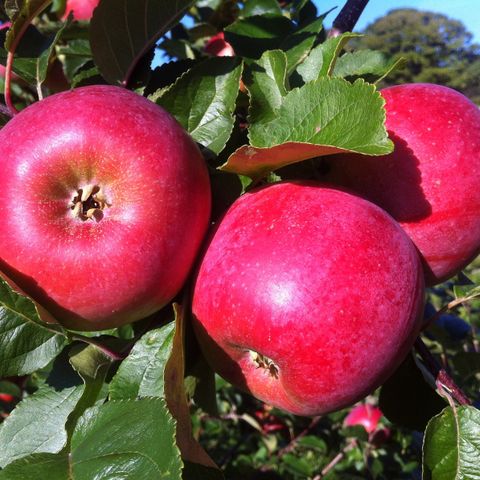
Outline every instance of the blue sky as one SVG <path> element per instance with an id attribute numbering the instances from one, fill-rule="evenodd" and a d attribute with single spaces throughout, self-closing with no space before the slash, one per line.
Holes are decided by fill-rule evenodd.
<path id="1" fill-rule="evenodd" d="M 463 22 L 471 33 L 474 34 L 474 41 L 480 44 L 480 0 L 370 0 L 361 17 L 357 25 L 356 30 L 362 29 L 377 18 L 382 16 L 392 9 L 407 7 L 438 12 Z M 345 3 L 345 0 L 313 0 L 320 13 L 327 11 L 337 5 L 338 9 L 330 13 L 326 20 L 326 24 L 328 28 L 338 12 Z"/>

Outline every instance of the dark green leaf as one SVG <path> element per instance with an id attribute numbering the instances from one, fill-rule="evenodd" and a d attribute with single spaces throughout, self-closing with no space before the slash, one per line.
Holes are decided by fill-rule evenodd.
<path id="1" fill-rule="evenodd" d="M 193 2 L 193 0 L 179 0 L 166 2 L 162 0 L 102 0 L 95 10 L 90 26 L 90 39 L 94 60 L 105 79 L 112 84 L 126 84 L 138 61 L 155 43 L 159 38 L 174 26 Z"/>
<path id="2" fill-rule="evenodd" d="M 378 51 L 366 50 L 361 50 L 351 53 L 347 52 L 342 56 L 338 58 L 334 68 L 333 75 L 337 77 L 347 78 L 351 80 L 361 77 L 372 83 L 378 83 L 393 71 L 404 67 L 406 62 L 403 58 L 397 59 L 390 59 L 384 54 Z"/>
<path id="3" fill-rule="evenodd" d="M 262 15 L 267 13 L 272 14 L 278 15 L 282 15 L 282 13 L 277 0 L 247 0 L 245 3 L 241 13 L 241 17 L 245 17 L 257 15 Z"/>
<path id="4" fill-rule="evenodd" d="M 129 355 L 121 364 L 116 374 L 110 383 L 109 390 L 111 399 L 126 399 L 140 397 L 164 397 L 164 372 L 166 363 L 171 354 L 173 337 L 175 328 L 174 321 L 161 328 L 155 329 L 148 332 L 141 338 L 136 343 Z"/>
<path id="5" fill-rule="evenodd" d="M 160 478 L 175 480 L 181 478 L 182 463 L 178 449 L 175 445 L 175 423 L 168 411 L 163 400 L 150 398 L 141 400 L 111 401 L 103 405 L 88 409 L 78 423 L 72 438 L 72 446 L 71 458 L 73 475 L 75 479 L 83 480 L 123 478 L 151 479 Z"/>
<path id="6" fill-rule="evenodd" d="M 234 23 L 225 28 L 225 38 L 233 47 L 237 55 L 249 58 L 256 59 L 260 58 L 263 53 L 268 50 L 280 49 L 282 43 L 295 29 L 293 22 L 285 17 L 275 15 L 267 14 L 265 15 L 257 15 L 238 20 Z"/>
<path id="7" fill-rule="evenodd" d="M 425 432 L 423 455 L 424 480 L 454 480 L 461 479 L 480 480 L 480 411 L 473 407 L 462 406 L 454 409 L 449 407 L 430 421 Z"/>
<path id="8" fill-rule="evenodd" d="M 36 453 L 23 458 L 8 465 L 5 469 L 0 471 L 0 480 L 63 480 L 67 480 L 72 478 L 69 474 L 68 456 L 65 454 Z"/>
<path id="9" fill-rule="evenodd" d="M 0 377 L 6 376 L 27 374 L 45 366 L 58 355 L 67 342 L 67 338 L 60 327 L 56 325 L 43 323 L 35 305 L 30 299 L 19 294 L 12 290 L 4 280 L 0 278 Z"/>
<path id="10" fill-rule="evenodd" d="M 194 67 L 185 74 L 170 88 L 159 97 L 156 102 L 170 112 L 198 143 L 217 154 L 224 148 L 232 130 L 234 122 L 233 112 L 238 94 L 242 67 L 241 61 L 237 58 L 219 57 L 209 59 Z"/>
<path id="11" fill-rule="evenodd" d="M 57 453 L 63 448 L 67 440 L 65 425 L 68 417 L 81 397 L 83 390 L 83 386 L 77 386 L 58 391 L 51 388 L 44 387 L 18 404 L 12 413 L 0 426 L 0 443 L 2 447 L 0 451 L 0 468 L 18 459 L 34 453 Z"/>
<path id="12" fill-rule="evenodd" d="M 65 73 L 68 79 L 71 81 L 80 68 L 92 59 L 92 54 L 88 40 L 78 38 L 70 41 L 66 45 L 58 46 L 58 55 L 63 57 L 63 62 L 65 66 Z"/>

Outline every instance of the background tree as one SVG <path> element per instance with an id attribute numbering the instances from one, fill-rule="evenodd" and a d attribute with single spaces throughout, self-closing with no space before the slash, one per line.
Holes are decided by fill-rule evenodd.
<path id="1" fill-rule="evenodd" d="M 413 9 L 396 9 L 369 25 L 364 32 L 366 35 L 357 42 L 358 47 L 382 51 L 386 54 L 395 58 L 404 57 L 407 62 L 406 67 L 393 72 L 383 81 L 387 85 L 411 82 L 428 82 L 446 85 L 461 91 L 478 104 L 480 100 L 480 86 L 478 82 L 480 71 L 480 45 L 473 43 L 473 36 L 466 28 L 463 23 L 438 13 Z"/>

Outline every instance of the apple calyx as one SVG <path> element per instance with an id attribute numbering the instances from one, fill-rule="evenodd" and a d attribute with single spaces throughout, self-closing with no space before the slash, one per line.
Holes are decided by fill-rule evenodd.
<path id="1" fill-rule="evenodd" d="M 74 217 L 84 221 L 91 220 L 100 221 L 103 217 L 103 211 L 106 207 L 110 207 L 111 205 L 107 200 L 101 188 L 97 185 L 91 185 L 91 184 L 78 189 L 70 204 L 70 208 Z"/>
<path id="2" fill-rule="evenodd" d="M 250 351 L 250 356 L 252 360 L 255 364 L 256 368 L 260 368 L 266 370 L 271 377 L 278 379 L 279 369 L 276 363 L 272 360 L 266 356 L 254 351 Z"/>

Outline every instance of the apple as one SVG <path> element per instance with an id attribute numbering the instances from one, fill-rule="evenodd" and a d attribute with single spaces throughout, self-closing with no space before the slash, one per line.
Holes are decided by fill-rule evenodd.
<path id="1" fill-rule="evenodd" d="M 210 190 L 207 169 L 198 147 L 171 115 L 150 101 L 126 89 L 112 86 L 89 86 L 51 96 L 26 108 L 14 117 L 0 132 L 1 165 L 0 190 L 0 213 L 3 218 L 0 233 L 0 270 L 25 292 L 68 327 L 80 330 L 94 330 L 111 328 L 146 317 L 168 303 L 180 290 L 191 268 L 209 223 L 210 207 Z"/>
<path id="2" fill-rule="evenodd" d="M 395 145 L 395 151 L 389 155 L 376 157 L 353 154 L 344 154 L 330 157 L 323 166 L 328 170 L 324 180 L 351 189 L 382 207 L 398 221 L 413 241 L 423 257 L 427 284 L 431 286 L 452 277 L 468 264 L 479 253 L 480 245 L 480 156 L 480 109 L 462 94 L 446 87 L 429 84 L 406 84 L 383 89 L 381 93 L 386 102 L 386 126 Z"/>
<path id="3" fill-rule="evenodd" d="M 5 393 L 0 393 L 0 402 L 6 403 L 7 404 L 12 403 L 15 401 L 15 397 L 13 395 Z"/>
<path id="4" fill-rule="evenodd" d="M 347 416 L 344 421 L 344 425 L 349 427 L 357 425 L 363 426 L 367 433 L 372 433 L 377 429 L 379 422 L 383 414 L 380 409 L 369 404 L 361 404 L 356 406 L 351 410 Z"/>
<path id="5" fill-rule="evenodd" d="M 204 48 L 205 52 L 213 56 L 235 56 L 233 48 L 224 38 L 224 32 L 219 32 L 219 33 L 211 37 L 207 42 Z"/>
<path id="6" fill-rule="evenodd" d="M 379 207 L 358 196 L 319 183 L 297 182 L 282 182 L 244 194 L 231 206 L 217 226 L 199 266 L 194 286 L 192 305 L 193 325 L 204 355 L 214 370 L 231 383 L 269 404 L 298 415 L 319 415 L 342 408 L 359 400 L 386 380 L 407 354 L 421 326 L 423 306 L 423 274 L 419 257 L 411 241 L 397 223 Z"/>
<path id="7" fill-rule="evenodd" d="M 62 18 L 65 20 L 68 16 L 70 12 L 73 12 L 73 16 L 75 20 L 82 20 L 87 21 L 91 19 L 94 10 L 98 5 L 100 0 L 67 0 L 64 14 Z"/>

